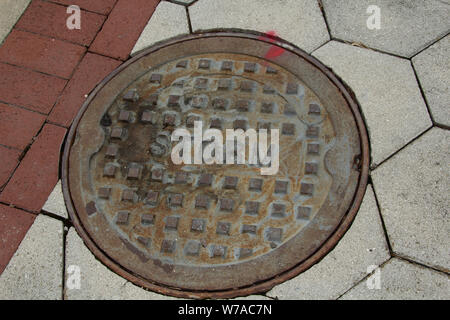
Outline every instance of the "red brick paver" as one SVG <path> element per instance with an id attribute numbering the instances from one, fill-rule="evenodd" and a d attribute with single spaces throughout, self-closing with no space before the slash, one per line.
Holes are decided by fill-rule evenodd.
<path id="1" fill-rule="evenodd" d="M 0 204 L 0 274 L 3 272 L 9 262 L 29 229 L 33 223 L 36 216 L 27 212 Z"/>
<path id="2" fill-rule="evenodd" d="M 0 49 L 0 61 L 7 62 L 12 64 L 26 67 L 49 74 L 58 76 L 69 79 L 73 71 L 87 49 L 81 46 L 19 30 L 13 30 Z"/>
<path id="3" fill-rule="evenodd" d="M 104 78 L 117 67 L 122 62 L 96 54 L 88 53 L 83 59 L 55 107 L 52 111 L 49 117 L 49 121 L 55 123 L 68 127 L 82 105 L 86 98 L 85 96 Z"/>
<path id="4" fill-rule="evenodd" d="M 0 104 L 0 144 L 16 148 L 22 150 L 30 143 L 32 142 L 32 139 L 42 126 L 45 120 L 45 116 L 37 113 L 16 107 Z"/>
<path id="5" fill-rule="evenodd" d="M 0 101 L 22 106 L 42 113 L 49 113 L 59 95 L 68 81 L 51 76 L 2 63 L 0 63 Z"/>
<path id="6" fill-rule="evenodd" d="M 19 157 L 21 153 L 20 151 L 0 146 L 0 164 L 1 162 L 0 171 L 0 191 L 1 191 L 4 185 L 8 180 L 13 171 L 17 165 L 19 161 Z"/>
<path id="7" fill-rule="evenodd" d="M 69 16 L 67 13 L 67 7 L 52 3 L 46 2 L 39 0 L 33 0 L 15 27 L 24 30 L 77 43 L 81 45 L 89 45 L 95 37 L 97 33 L 100 29 L 105 19 L 105 16 L 81 10 L 80 18 L 81 24 L 81 29 L 77 29 L 69 30 L 66 25 L 66 21 Z"/>
<path id="8" fill-rule="evenodd" d="M 58 180 L 58 167 L 60 156 L 60 150 L 66 131 L 66 129 L 54 125 L 46 124 L 38 136 L 35 142 L 25 156 L 18 168 L 0 196 L 0 201 L 6 203 L 34 212 L 39 212 L 56 184 Z"/>
<path id="9" fill-rule="evenodd" d="M 160 0 L 119 0 L 110 14 L 102 29 L 90 47 L 90 51 L 115 58 L 123 60 L 127 59 L 131 51 L 144 28 Z"/>
<path id="10" fill-rule="evenodd" d="M 78 5 L 80 8 L 95 12 L 106 15 L 111 11 L 115 4 L 117 0 L 49 0 L 56 3 L 58 3 L 63 4 L 67 6 L 72 5 Z"/>

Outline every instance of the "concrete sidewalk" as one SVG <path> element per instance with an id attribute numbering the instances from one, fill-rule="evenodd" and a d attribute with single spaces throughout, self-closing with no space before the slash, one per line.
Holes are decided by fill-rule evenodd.
<path id="1" fill-rule="evenodd" d="M 8 0 L 1 4 L 0 19 L 0 164 L 0 273 L 0 299 L 171 299 L 142 289 L 109 270 L 92 255 L 74 229 L 67 214 L 59 180 L 59 158 L 66 131 L 90 91 L 107 75 L 132 55 L 160 41 L 187 34 L 219 29 L 248 30 L 263 32 L 275 31 L 276 35 L 316 57 L 343 79 L 355 92 L 369 131 L 371 152 L 370 182 L 360 210 L 350 229 L 330 254 L 307 271 L 269 291 L 249 298 L 262 299 L 450 299 L 450 221 L 449 217 L 450 111 L 450 2 L 438 0 L 421 1 L 371 0 L 180 0 L 168 1 L 146 0 L 32 0 Z M 66 26 L 66 7 L 77 3 L 81 8 L 82 29 L 71 33 Z M 370 4 L 380 8 L 380 29 L 368 29 L 367 21 L 373 13 L 366 13 Z M 72 265 L 81 271 L 81 288 L 71 288 L 66 284 L 73 272 Z M 380 289 L 370 286 L 380 275 Z"/>

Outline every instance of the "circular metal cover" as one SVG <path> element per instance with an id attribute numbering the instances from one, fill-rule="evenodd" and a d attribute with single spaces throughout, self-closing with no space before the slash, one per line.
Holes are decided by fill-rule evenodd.
<path id="1" fill-rule="evenodd" d="M 137 284 L 161 293 L 186 297 L 229 297 L 263 291 L 305 270 L 326 254 L 337 242 L 350 225 L 358 209 L 365 190 L 368 171 L 368 152 L 366 131 L 356 104 L 346 87 L 327 69 L 315 59 L 296 49 L 276 41 L 245 34 L 216 33 L 192 36 L 151 48 L 135 57 L 112 73 L 90 96 L 72 126 L 64 153 L 63 170 L 63 189 L 69 212 L 77 230 L 93 253 L 113 270 Z M 273 175 L 261 175 L 261 164 L 174 164 L 171 159 L 171 133 L 178 128 L 185 128 L 193 133 L 194 121 L 202 121 L 203 129 L 216 128 L 226 134 L 226 129 L 279 129 L 279 171 Z"/>

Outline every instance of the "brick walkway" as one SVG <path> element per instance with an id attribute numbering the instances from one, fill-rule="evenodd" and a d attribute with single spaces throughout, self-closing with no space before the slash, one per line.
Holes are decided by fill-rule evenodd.
<path id="1" fill-rule="evenodd" d="M 394 0 L 285 0 L 282 5 L 270 0 L 5 0 L 4 17 L 0 14 L 0 52 L 0 277 L 0 299 L 137 299 L 169 298 L 139 288 L 112 272 L 98 261 L 85 246 L 68 219 L 59 181 L 59 163 L 62 144 L 74 117 L 88 95 L 97 84 L 131 55 L 159 41 L 189 33 L 228 28 L 254 30 L 262 32 L 273 30 L 282 38 L 311 54 L 333 69 L 355 92 L 369 131 L 371 150 L 370 182 L 359 213 L 346 235 L 324 259 L 297 277 L 253 298 L 264 299 L 423 299 L 449 299 L 450 277 L 448 194 L 450 182 L 448 169 L 450 138 L 449 88 L 450 42 L 450 2 L 445 0 L 410 0 L 407 4 Z M 67 5 L 78 4 L 82 10 L 82 31 L 66 29 Z M 382 29 L 374 31 L 366 27 L 367 7 L 373 4 L 380 6 L 382 14 Z M 65 287 L 68 266 L 80 266 L 83 278 L 81 291 Z M 381 267 L 382 289 L 369 291 L 366 284 L 372 265 Z"/>
<path id="2" fill-rule="evenodd" d="M 0 157 L 2 165 L 0 171 L 0 237 L 2 244 L 0 255 L 0 273 L 3 271 L 58 181 L 59 162 L 61 147 L 68 128 L 89 92 L 106 76 L 128 58 L 138 38 L 160 0 L 59 0 L 49 1 L 33 0 L 8 35 L 0 49 Z M 78 5 L 81 9 L 82 30 L 68 30 L 65 22 L 68 16 L 65 9 L 72 4 Z"/>

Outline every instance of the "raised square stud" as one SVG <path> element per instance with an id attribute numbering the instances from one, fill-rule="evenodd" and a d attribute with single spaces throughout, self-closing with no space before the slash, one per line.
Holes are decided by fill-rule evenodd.
<path id="1" fill-rule="evenodd" d="M 263 180 L 261 179 L 255 178 L 251 178 L 249 181 L 249 190 L 252 191 L 260 191 L 262 190 Z"/>
<path id="2" fill-rule="evenodd" d="M 226 99 L 221 98 L 217 98 L 212 101 L 212 105 L 214 109 L 223 110 L 225 110 L 226 109 L 228 104 Z"/>
<path id="3" fill-rule="evenodd" d="M 120 211 L 117 213 L 116 220 L 116 224 L 118 224 L 123 225 L 128 223 L 129 216 L 129 212 L 127 211 Z"/>
<path id="4" fill-rule="evenodd" d="M 192 99 L 192 107 L 197 108 L 203 108 L 207 105 L 207 101 L 208 101 L 206 97 L 198 96 L 194 96 Z"/>
<path id="5" fill-rule="evenodd" d="M 210 128 L 218 129 L 222 129 L 222 120 L 217 118 L 212 118 L 210 121 Z"/>
<path id="6" fill-rule="evenodd" d="M 109 187 L 103 187 L 98 190 L 98 197 L 104 199 L 109 199 L 109 198 L 111 194 L 111 188 Z"/>
<path id="7" fill-rule="evenodd" d="M 283 123 L 282 126 L 282 135 L 289 135 L 291 136 L 295 134 L 295 124 L 289 123 Z"/>
<path id="8" fill-rule="evenodd" d="M 309 126 L 306 132 L 306 136 L 309 138 L 318 138 L 319 134 L 319 127 L 317 126 Z"/>
<path id="9" fill-rule="evenodd" d="M 233 68 L 233 62 L 231 61 L 223 61 L 221 66 L 221 70 L 224 71 L 231 71 Z"/>
<path id="10" fill-rule="evenodd" d="M 255 85 L 253 81 L 249 80 L 243 80 L 240 85 L 240 90 L 244 92 L 252 92 L 255 87 Z"/>
<path id="11" fill-rule="evenodd" d="M 266 68 L 266 73 L 271 74 L 276 74 L 277 72 L 277 70 L 269 66 L 267 67 Z"/>
<path id="12" fill-rule="evenodd" d="M 223 211 L 233 211 L 234 204 L 234 200 L 232 199 L 226 198 L 222 198 L 219 200 L 220 206 L 220 210 Z"/>
<path id="13" fill-rule="evenodd" d="M 218 90 L 223 90 L 221 91 L 230 90 L 231 88 L 231 79 L 220 79 L 218 82 Z"/>
<path id="14" fill-rule="evenodd" d="M 145 203 L 151 205 L 157 205 L 159 196 L 159 192 L 155 191 L 148 191 L 147 195 L 145 199 Z"/>
<path id="15" fill-rule="evenodd" d="M 142 113 L 141 120 L 142 123 L 154 123 L 155 121 L 155 113 L 147 110 Z"/>
<path id="16" fill-rule="evenodd" d="M 179 221 L 179 217 L 170 216 L 166 218 L 165 229 L 168 230 L 177 230 Z"/>
<path id="17" fill-rule="evenodd" d="M 203 219 L 192 219 L 191 227 L 191 231 L 194 232 L 204 232 L 205 230 L 206 225 L 206 221 Z"/>
<path id="18" fill-rule="evenodd" d="M 122 193 L 122 201 L 134 201 L 135 199 L 136 194 L 134 190 L 130 189 L 125 189 Z"/>
<path id="19" fill-rule="evenodd" d="M 236 188 L 238 181 L 238 177 L 230 176 L 226 176 L 224 180 L 223 188 L 224 187 L 226 189 L 236 189 Z"/>
<path id="20" fill-rule="evenodd" d="M 213 245 L 211 249 L 211 254 L 213 258 L 224 258 L 226 253 L 227 248 L 226 246 L 218 245 Z"/>
<path id="21" fill-rule="evenodd" d="M 271 215 L 275 217 L 280 218 L 285 216 L 286 206 L 283 204 L 278 203 L 274 203 L 273 202 L 272 207 Z"/>
<path id="22" fill-rule="evenodd" d="M 273 113 L 274 105 L 272 102 L 263 102 L 261 106 L 261 113 L 265 113 L 269 114 Z"/>
<path id="23" fill-rule="evenodd" d="M 151 180 L 155 181 L 162 182 L 164 173 L 164 170 L 161 168 L 153 168 L 151 171 Z"/>
<path id="24" fill-rule="evenodd" d="M 207 87 L 208 83 L 208 79 L 204 78 L 197 78 L 194 84 L 194 88 L 197 89 L 205 90 Z"/>
<path id="25" fill-rule="evenodd" d="M 239 259 L 243 259 L 251 256 L 253 252 L 254 251 L 250 248 L 240 248 L 239 251 Z"/>
<path id="26" fill-rule="evenodd" d="M 115 177 L 116 170 L 116 166 L 113 164 L 109 163 L 105 165 L 103 175 L 107 177 Z"/>
<path id="27" fill-rule="evenodd" d="M 211 64 L 211 61 L 207 59 L 200 59 L 198 66 L 199 69 L 209 69 Z"/>
<path id="28" fill-rule="evenodd" d="M 195 208 L 202 209 L 207 209 L 209 205 L 209 196 L 205 195 L 197 195 L 195 199 Z"/>
<path id="29" fill-rule="evenodd" d="M 216 233 L 222 235 L 229 235 L 230 233 L 231 223 L 227 222 L 218 222 L 216 230 Z"/>
<path id="30" fill-rule="evenodd" d="M 195 115 L 190 115 L 192 116 L 188 116 L 186 120 L 186 127 L 191 128 L 193 128 L 195 123 L 195 121 L 200 121 L 201 119 L 200 117 Z"/>
<path id="31" fill-rule="evenodd" d="M 155 221 L 155 215 L 153 214 L 143 214 L 141 217 L 141 224 L 145 226 L 149 225 L 153 225 Z"/>
<path id="32" fill-rule="evenodd" d="M 194 240 L 190 240 L 192 241 L 188 241 L 185 247 L 185 254 L 189 256 L 195 256 L 199 255 L 200 249 L 201 249 L 201 245 L 200 241 Z"/>
<path id="33" fill-rule="evenodd" d="M 127 179 L 136 180 L 140 178 L 141 173 L 141 169 L 140 167 L 132 166 L 133 167 L 129 167 L 127 174 Z"/>
<path id="34" fill-rule="evenodd" d="M 201 186 L 210 186 L 212 185 L 213 175 L 208 173 L 204 173 L 202 174 L 201 174 L 198 181 L 198 185 Z"/>
<path id="35" fill-rule="evenodd" d="M 163 125 L 166 126 L 175 126 L 176 122 L 176 115 L 174 114 L 165 114 L 163 118 Z"/>
<path id="36" fill-rule="evenodd" d="M 257 215 L 259 211 L 260 203 L 255 201 L 246 201 L 245 206 L 245 213 L 248 214 L 253 215 Z"/>
<path id="37" fill-rule="evenodd" d="M 151 239 L 147 237 L 139 236 L 137 237 L 137 241 L 145 247 L 150 247 L 151 241 Z"/>
<path id="38" fill-rule="evenodd" d="M 269 227 L 267 231 L 267 239 L 270 241 L 280 242 L 282 239 L 282 235 L 283 231 L 281 228 L 277 228 Z"/>
<path id="39" fill-rule="evenodd" d="M 256 72 L 257 68 L 257 67 L 256 63 L 250 63 L 248 62 L 244 64 L 244 72 L 247 72 L 252 73 Z"/>
<path id="40" fill-rule="evenodd" d="M 170 194 L 168 198 L 169 202 L 169 205 L 172 207 L 180 207 L 182 206 L 183 196 L 182 194 L 174 193 L 175 194 Z"/>
<path id="41" fill-rule="evenodd" d="M 116 158 L 117 154 L 118 154 L 119 146 L 115 144 L 110 144 L 112 145 L 108 145 L 107 150 L 106 148 L 105 156 L 109 158 Z"/>
<path id="42" fill-rule="evenodd" d="M 255 225 L 248 225 L 244 224 L 242 227 L 242 231 L 240 231 L 244 234 L 248 233 L 251 234 L 256 234 L 257 228 L 257 226 Z"/>
<path id="43" fill-rule="evenodd" d="M 300 194 L 307 195 L 313 195 L 314 185 L 310 183 L 301 183 L 300 192 Z"/>
<path id="44" fill-rule="evenodd" d="M 179 100 L 180 102 L 180 96 L 178 95 L 170 95 L 168 99 L 168 106 L 171 107 L 179 107 L 180 105 Z"/>
<path id="45" fill-rule="evenodd" d="M 297 209 L 297 214 L 296 218 L 299 219 L 305 220 L 309 220 L 311 215 L 311 208 L 309 207 L 299 206 Z"/>
<path id="46" fill-rule="evenodd" d="M 178 184 L 186 184 L 188 180 L 189 174 L 188 172 L 182 171 L 177 171 L 175 174 L 175 183 Z"/>
<path id="47" fill-rule="evenodd" d="M 236 109 L 241 112 L 248 112 L 251 104 L 249 100 L 238 100 L 236 103 Z"/>
<path id="48" fill-rule="evenodd" d="M 274 94 L 276 91 L 272 86 L 268 85 L 264 85 L 263 88 L 263 93 L 266 94 Z"/>
<path id="49" fill-rule="evenodd" d="M 286 94 L 297 94 L 298 92 L 298 85 L 295 83 L 288 83 L 287 86 L 286 90 Z"/>
<path id="50" fill-rule="evenodd" d="M 234 129 L 238 129 L 247 130 L 248 125 L 248 121 L 243 119 L 238 119 L 234 121 L 233 124 Z"/>
<path id="51" fill-rule="evenodd" d="M 307 153 L 310 154 L 318 154 L 320 148 L 318 143 L 309 143 L 307 146 Z"/>
<path id="52" fill-rule="evenodd" d="M 162 76 L 161 74 L 157 74 L 153 73 L 150 77 L 150 81 L 151 83 L 155 83 L 160 84 L 162 80 Z"/>
<path id="53" fill-rule="evenodd" d="M 116 127 L 111 130 L 111 138 L 114 139 L 120 139 L 124 136 L 125 130 L 124 128 Z"/>
<path id="54" fill-rule="evenodd" d="M 275 183 L 275 187 L 274 192 L 277 194 L 287 194 L 288 184 L 288 182 L 287 181 L 283 181 L 277 180 Z"/>
<path id="55" fill-rule="evenodd" d="M 306 162 L 305 165 L 305 174 L 317 174 L 318 170 L 318 163 L 312 162 Z"/>
<path id="56" fill-rule="evenodd" d="M 320 106 L 316 104 L 313 104 L 313 103 L 309 105 L 309 112 L 307 113 L 314 115 L 320 115 L 321 111 Z"/>
<path id="57" fill-rule="evenodd" d="M 168 240 L 166 239 L 162 241 L 161 248 L 161 252 L 164 253 L 174 253 L 176 248 L 176 240 Z"/>
<path id="58" fill-rule="evenodd" d="M 121 110 L 118 117 L 118 120 L 124 122 L 131 122 L 132 118 L 132 114 L 131 111 L 123 110 Z"/>
<path id="59" fill-rule="evenodd" d="M 133 90 L 129 90 L 123 97 L 123 100 L 131 102 L 135 102 L 139 100 L 139 94 L 138 94 L 136 89 L 131 89 Z"/>

